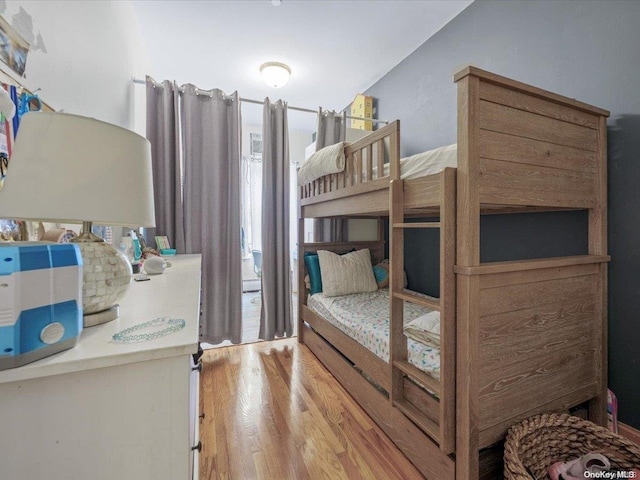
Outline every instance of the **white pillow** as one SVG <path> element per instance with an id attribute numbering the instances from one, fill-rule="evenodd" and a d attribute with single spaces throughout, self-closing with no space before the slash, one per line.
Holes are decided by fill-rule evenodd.
<path id="1" fill-rule="evenodd" d="M 318 252 L 323 289 L 324 296 L 328 297 L 339 296 L 357 293 L 375 292 L 378 288 L 372 267 L 369 249 L 364 249 L 342 255 L 338 255 L 332 252 L 320 250 Z"/>
<path id="2" fill-rule="evenodd" d="M 440 312 L 436 311 L 432 311 L 409 322 L 404 327 L 404 335 L 416 341 L 430 346 L 439 347 L 440 341 Z"/>

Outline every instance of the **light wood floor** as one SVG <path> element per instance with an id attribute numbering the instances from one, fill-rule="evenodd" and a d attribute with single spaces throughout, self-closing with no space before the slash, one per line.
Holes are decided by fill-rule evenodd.
<path id="1" fill-rule="evenodd" d="M 347 393 L 306 347 L 291 339 L 205 350 L 201 380 L 200 409 L 206 416 L 200 427 L 203 447 L 200 458 L 200 477 L 204 480 L 223 479 L 308 480 L 367 479 L 422 479 L 421 475 Z"/>

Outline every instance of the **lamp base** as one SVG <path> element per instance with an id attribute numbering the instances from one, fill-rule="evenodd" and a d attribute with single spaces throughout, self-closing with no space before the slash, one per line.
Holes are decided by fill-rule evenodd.
<path id="1" fill-rule="evenodd" d="M 124 296 L 129 288 L 132 277 L 131 265 L 123 254 L 110 244 L 97 237 L 97 242 L 93 239 L 84 240 L 81 235 L 80 240 L 73 239 L 80 249 L 83 261 L 83 299 L 84 327 L 90 327 L 116 319 L 119 315 L 118 303 Z"/>
<path id="2" fill-rule="evenodd" d="M 115 305 L 105 310 L 104 311 L 86 314 L 83 315 L 83 324 L 84 328 L 92 327 L 115 320 L 119 317 L 119 305 Z"/>

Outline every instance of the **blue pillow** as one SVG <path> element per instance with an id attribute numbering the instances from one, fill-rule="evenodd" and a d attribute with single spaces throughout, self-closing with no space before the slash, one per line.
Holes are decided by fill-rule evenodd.
<path id="1" fill-rule="evenodd" d="M 376 265 L 373 267 L 373 271 L 378 288 L 383 288 L 387 286 L 389 282 L 389 274 L 388 270 L 380 266 Z"/>
<path id="2" fill-rule="evenodd" d="M 322 282 L 319 258 L 316 253 L 309 252 L 305 252 L 304 259 L 310 281 L 310 293 L 311 295 L 322 292 Z"/>

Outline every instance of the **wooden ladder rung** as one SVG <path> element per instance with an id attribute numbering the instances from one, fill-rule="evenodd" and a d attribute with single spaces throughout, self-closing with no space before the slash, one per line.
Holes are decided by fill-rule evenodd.
<path id="1" fill-rule="evenodd" d="M 426 307 L 432 310 L 440 311 L 440 304 L 439 300 L 432 299 L 414 294 L 408 291 L 396 292 L 393 292 L 393 296 L 408 302 Z"/>
<path id="2" fill-rule="evenodd" d="M 403 399 L 395 402 L 393 405 L 421 429 L 436 441 L 439 442 L 440 438 L 440 427 L 427 417 L 414 406 L 405 400 Z"/>
<path id="3" fill-rule="evenodd" d="M 440 393 L 440 382 L 408 362 L 403 360 L 395 360 L 392 365 L 400 370 L 433 394 L 439 397 Z"/>
<path id="4" fill-rule="evenodd" d="M 413 222 L 411 223 L 393 223 L 393 228 L 441 228 L 441 222 Z"/>

